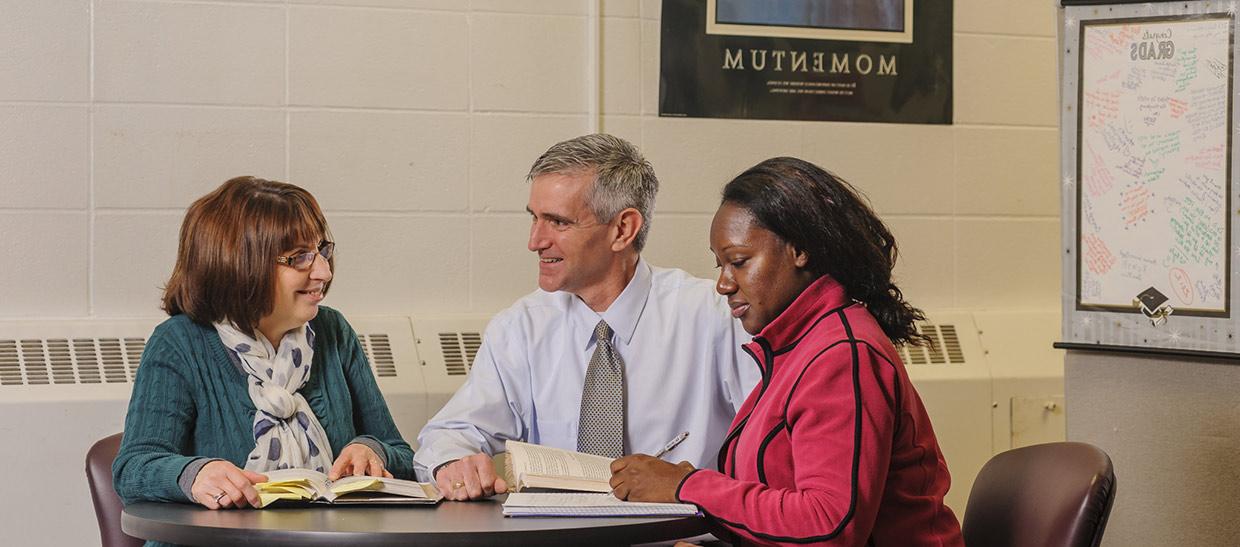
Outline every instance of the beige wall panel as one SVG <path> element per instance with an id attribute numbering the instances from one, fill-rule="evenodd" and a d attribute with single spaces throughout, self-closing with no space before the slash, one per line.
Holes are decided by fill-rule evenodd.
<path id="1" fill-rule="evenodd" d="M 760 161 L 780 155 L 801 156 L 801 127 L 796 124 L 778 122 L 675 118 L 648 118 L 643 120 L 643 140 L 646 157 L 651 161 L 661 182 L 658 205 L 660 212 L 703 212 L 713 214 L 718 205 L 719 191 L 731 178 Z"/>
<path id="2" fill-rule="evenodd" d="M 312 4 L 346 6 L 392 8 L 406 8 L 440 10 L 463 11 L 469 8 L 468 0 L 289 0 L 289 4 Z"/>
<path id="3" fill-rule="evenodd" d="M 89 274 L 89 238 L 87 213 L 41 212 L 37 213 L 0 213 L 0 256 L 4 257 L 4 267 L 0 267 L 0 317 L 59 316 L 86 316 L 89 306 L 88 282 Z"/>
<path id="4" fill-rule="evenodd" d="M 996 34 L 1027 35 L 1053 37 L 1056 35 L 1056 10 L 1058 2 L 1051 0 L 956 0 L 954 7 L 954 30 L 958 32 Z"/>
<path id="5" fill-rule="evenodd" d="M 608 18 L 603 19 L 601 38 L 602 42 L 601 107 L 602 112 L 610 114 L 636 114 L 641 112 L 641 21 L 633 18 Z"/>
<path id="6" fill-rule="evenodd" d="M 470 282 L 473 299 L 473 311 L 484 312 L 494 312 L 508 307 L 517 299 L 537 289 L 538 259 L 536 254 L 528 250 L 530 220 L 525 216 L 503 216 L 473 217 L 472 222 L 472 234 Z"/>
<path id="7" fill-rule="evenodd" d="M 92 281 L 95 313 L 104 316 L 161 316 L 160 304 L 164 287 L 175 265 L 180 225 L 185 215 L 178 213 L 135 214 L 115 213 L 101 213 L 96 216 L 93 250 L 96 273 Z"/>
<path id="8" fill-rule="evenodd" d="M 285 114 L 279 110 L 233 109 L 220 108 L 104 105 L 96 107 L 94 115 L 94 136 L 95 204 L 100 207 L 184 209 L 194 200 L 235 176 L 248 175 L 277 180 L 286 180 L 285 163 Z"/>
<path id="9" fill-rule="evenodd" d="M 602 7 L 602 15 L 609 17 L 628 17 L 635 18 L 640 16 L 640 2 L 633 0 L 599 0 Z"/>
<path id="10" fill-rule="evenodd" d="M 528 188 L 525 177 L 534 161 L 551 146 L 558 142 L 578 136 L 588 131 L 588 124 L 585 116 L 534 116 L 490 114 L 473 116 L 469 171 L 471 191 L 471 208 L 476 211 L 503 211 L 524 212 L 528 199 Z"/>
<path id="11" fill-rule="evenodd" d="M 582 17 L 548 16 L 477 13 L 472 16 L 470 52 L 471 93 L 473 110 L 489 110 L 581 113 L 587 110 L 587 52 L 586 35 L 588 20 Z"/>
<path id="12" fill-rule="evenodd" d="M 661 13 L 662 0 L 640 0 L 640 9 L 641 17 L 648 19 L 660 19 Z"/>
<path id="13" fill-rule="evenodd" d="M 951 214 L 953 199 L 953 159 L 955 152 L 951 126 L 842 123 L 810 123 L 805 125 L 804 136 L 805 158 L 849 181 L 865 194 L 879 213 L 928 214 Z"/>
<path id="14" fill-rule="evenodd" d="M 1059 219 L 959 219 L 956 226 L 957 306 L 966 309 L 1031 308 L 1054 308 L 1060 304 Z"/>
<path id="15" fill-rule="evenodd" d="M 585 15 L 589 13 L 589 3 L 579 0 L 472 0 L 472 9 L 476 11 L 553 15 Z"/>
<path id="16" fill-rule="evenodd" d="M 345 216 L 327 213 L 329 224 L 338 245 L 335 278 L 325 304 L 339 309 L 348 316 L 375 314 L 423 315 L 464 311 L 469 306 L 468 267 L 469 245 L 469 222 L 465 216 L 399 217 Z"/>
<path id="17" fill-rule="evenodd" d="M 957 127 L 956 134 L 957 214 L 1003 215 L 1036 215 L 1059 216 L 1061 186 L 1058 160 L 1059 132 L 1052 128 L 1007 128 Z"/>
<path id="18" fill-rule="evenodd" d="M 617 136 L 626 140 L 641 150 L 646 156 L 642 141 L 641 129 L 642 123 L 642 118 L 638 116 L 612 115 L 608 116 L 606 115 L 601 118 L 599 126 L 599 131 Z"/>
<path id="19" fill-rule="evenodd" d="M 249 5 L 113 2 L 99 2 L 95 14 L 95 98 L 104 101 L 165 102 L 224 104 L 282 104 L 284 99 L 285 17 L 284 8 Z"/>
<path id="20" fill-rule="evenodd" d="M 711 214 L 678 215 L 674 216 L 660 215 L 656 212 L 646 248 L 643 257 L 655 266 L 680 268 L 696 276 L 716 281 L 718 272 L 715 268 L 715 259 L 709 248 L 709 231 L 713 216 L 713 210 Z"/>
<path id="21" fill-rule="evenodd" d="M 998 36 L 965 35 L 957 34 L 954 45 L 954 116 L 956 124 L 1002 124 L 1053 127 L 1058 125 L 1057 99 L 1058 95 L 1056 55 L 1056 43 L 1054 39 Z"/>
<path id="22" fill-rule="evenodd" d="M 901 289 L 906 299 L 915 306 L 924 309 L 939 309 L 956 307 L 956 269 L 954 251 L 954 222 L 951 218 L 923 219 L 888 216 L 883 219 L 893 234 L 898 246 L 899 253 L 893 275 L 896 283 Z"/>
<path id="23" fill-rule="evenodd" d="M 466 14 L 294 6 L 290 10 L 289 99 L 292 104 L 449 110 L 464 110 L 467 106 L 467 74 L 466 55 L 468 28 Z"/>
<path id="24" fill-rule="evenodd" d="M 0 208 L 40 207 L 45 208 L 86 208 L 88 204 L 89 166 L 89 116 L 87 107 L 51 106 L 0 106 Z"/>
<path id="25" fill-rule="evenodd" d="M 641 80 L 641 112 L 645 115 L 658 115 L 659 102 L 660 70 L 660 23 L 656 20 L 647 20 L 643 19 L 640 26 L 641 32 L 640 68 Z"/>
<path id="26" fill-rule="evenodd" d="M 59 1 L 0 0 L 0 63 L 0 100 L 85 101 L 89 99 L 90 51 L 90 4 L 89 0 Z"/>
<path id="27" fill-rule="evenodd" d="M 466 171 L 469 137 L 469 123 L 467 115 L 448 113 L 342 112 L 292 112 L 290 122 L 290 179 L 312 191 L 326 210 L 462 211 L 466 208 L 468 195 Z"/>

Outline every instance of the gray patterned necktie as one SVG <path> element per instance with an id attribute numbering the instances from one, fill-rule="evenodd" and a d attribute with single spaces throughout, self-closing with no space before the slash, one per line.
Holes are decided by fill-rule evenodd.
<path id="1" fill-rule="evenodd" d="M 612 330 L 604 321 L 600 321 L 595 327 L 596 347 L 587 368 L 582 396 L 578 437 L 578 451 L 617 459 L 623 455 L 624 424 L 625 420 L 623 364 L 611 341 Z"/>

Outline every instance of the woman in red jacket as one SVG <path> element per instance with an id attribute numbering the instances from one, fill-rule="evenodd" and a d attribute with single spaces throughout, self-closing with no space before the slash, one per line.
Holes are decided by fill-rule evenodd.
<path id="1" fill-rule="evenodd" d="M 618 497 L 635 501 L 676 501 L 695 504 L 723 528 L 716 534 L 740 544 L 921 545 L 963 546 L 957 519 L 943 501 L 951 481 L 928 416 L 892 343 L 921 343 L 913 323 L 925 316 L 905 301 L 890 277 L 897 253 L 893 236 L 851 186 L 817 166 L 796 158 L 774 158 L 755 165 L 726 185 L 709 237 L 720 269 L 717 287 L 754 341 L 743 346 L 762 370 L 762 380 L 741 408 L 720 451 L 717 470 L 695 469 L 688 463 L 673 464 L 644 455 L 629 456 L 613 462 L 611 483 Z"/>

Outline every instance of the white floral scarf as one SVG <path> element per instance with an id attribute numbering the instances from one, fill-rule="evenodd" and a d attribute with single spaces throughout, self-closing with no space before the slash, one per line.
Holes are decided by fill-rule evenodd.
<path id="1" fill-rule="evenodd" d="M 214 326 L 231 357 L 235 356 L 248 376 L 248 392 L 257 410 L 253 422 L 254 450 L 249 454 L 244 469 L 256 472 L 293 468 L 308 468 L 327 473 L 333 461 L 332 450 L 322 426 L 305 399 L 298 391 L 309 379 L 313 357 L 314 333 L 309 324 L 290 331 L 283 337 L 278 348 L 274 348 L 265 336 L 253 337 L 242 332 L 229 323 L 215 323 Z"/>

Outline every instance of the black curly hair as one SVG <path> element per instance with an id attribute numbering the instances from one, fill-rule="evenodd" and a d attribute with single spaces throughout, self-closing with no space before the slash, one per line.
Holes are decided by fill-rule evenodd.
<path id="1" fill-rule="evenodd" d="M 747 209 L 761 225 L 808 255 L 808 269 L 817 276 L 829 275 L 844 286 L 848 296 L 864 304 L 893 343 L 925 344 L 929 340 L 916 330 L 915 322 L 925 319 L 924 313 L 904 300 L 902 292 L 892 281 L 892 271 L 898 254 L 896 243 L 890 231 L 856 190 L 845 181 L 812 163 L 792 157 L 778 157 L 763 161 L 737 176 L 724 187 L 721 200 Z"/>

